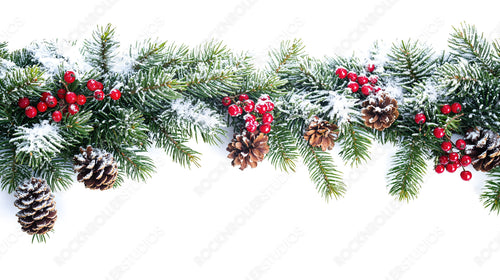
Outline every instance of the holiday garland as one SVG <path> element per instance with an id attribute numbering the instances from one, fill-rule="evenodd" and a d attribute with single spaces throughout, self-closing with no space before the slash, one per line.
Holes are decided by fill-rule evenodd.
<path id="1" fill-rule="evenodd" d="M 463 24 L 451 33 L 448 52 L 435 53 L 428 45 L 412 40 L 395 43 L 388 49 L 376 42 L 366 57 L 333 57 L 320 60 L 303 54 L 303 44 L 299 40 L 283 42 L 279 48 L 271 52 L 269 65 L 262 70 L 254 66 L 249 56 L 232 52 L 219 42 L 209 42 L 196 48 L 150 40 L 139 42 L 125 51 L 120 48 L 111 25 L 98 28 L 89 39 L 83 42 L 37 41 L 20 50 L 9 51 L 6 43 L 0 43 L 0 151 L 1 190 L 16 193 L 19 221 L 23 230 L 42 241 L 52 229 L 57 217 L 53 192 L 66 189 L 73 184 L 74 176 L 89 189 L 105 190 L 119 186 L 125 176 L 135 180 L 146 180 L 154 171 L 153 162 L 145 153 L 150 146 L 160 147 L 175 161 L 186 167 L 199 166 L 200 154 L 186 144 L 191 139 L 215 145 L 225 142 L 225 127 L 232 127 L 235 134 L 226 149 L 232 165 L 241 169 L 254 168 L 265 158 L 281 171 L 294 172 L 298 161 L 302 160 L 319 192 L 326 199 L 341 197 L 345 191 L 345 185 L 329 151 L 338 143 L 342 160 L 353 167 L 369 160 L 371 142 L 392 143 L 397 149 L 387 176 L 389 192 L 401 201 L 417 197 L 430 160 L 437 173 L 459 171 L 463 180 L 471 180 L 472 169 L 490 174 L 480 198 L 489 210 L 500 213 L 500 94 L 500 40 L 490 42 L 472 26 Z"/>

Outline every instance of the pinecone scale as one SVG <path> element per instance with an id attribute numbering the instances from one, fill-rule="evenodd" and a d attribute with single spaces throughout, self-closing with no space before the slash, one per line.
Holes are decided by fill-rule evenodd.
<path id="1" fill-rule="evenodd" d="M 465 136 L 465 140 L 467 145 L 466 148 L 465 153 L 470 156 L 472 160 L 472 164 L 475 169 L 479 171 L 487 172 L 500 165 L 500 136 L 496 133 L 490 130 L 484 129 L 480 127 L 477 127 L 468 131 Z"/>
<path id="2" fill-rule="evenodd" d="M 331 150 L 334 146 L 339 134 L 338 126 L 327 121 L 321 121 L 316 115 L 307 128 L 304 134 L 304 139 L 313 147 L 321 147 L 322 151 Z"/>
<path id="3" fill-rule="evenodd" d="M 364 123 L 367 127 L 381 131 L 391 126 L 394 122 L 399 116 L 398 106 L 397 101 L 386 93 L 383 92 L 379 93 L 369 95 L 366 100 L 361 103 L 362 108 L 361 112 Z"/>
<path id="4" fill-rule="evenodd" d="M 31 235 L 36 234 L 42 235 L 53 229 L 57 216 L 56 204 L 52 193 L 45 180 L 36 178 L 32 178 L 26 181 L 16 189 L 15 197 L 18 199 L 13 204 L 21 210 L 16 215 L 23 231 Z"/>
<path id="5" fill-rule="evenodd" d="M 112 188 L 117 178 L 118 172 L 117 164 L 113 157 L 110 153 L 88 146 L 86 149 L 80 148 L 80 153 L 74 157 L 74 170 L 78 173 L 77 180 L 84 183 L 87 188 L 105 190 Z"/>
<path id="6" fill-rule="evenodd" d="M 240 134 L 236 134 L 234 135 L 231 143 L 229 143 L 226 149 L 229 153 L 228 158 L 232 159 L 232 166 L 240 166 L 240 169 L 243 170 L 249 166 L 252 168 L 256 167 L 258 162 L 261 162 L 269 151 L 268 140 L 268 136 L 262 133 L 252 133 L 245 130 Z"/>

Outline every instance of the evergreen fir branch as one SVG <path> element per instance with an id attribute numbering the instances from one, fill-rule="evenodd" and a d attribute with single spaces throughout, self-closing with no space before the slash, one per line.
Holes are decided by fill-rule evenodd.
<path id="1" fill-rule="evenodd" d="M 296 65 L 303 52 L 304 47 L 302 41 L 297 39 L 292 41 L 284 41 L 280 44 L 280 48 L 270 52 L 271 62 L 270 60 L 269 66 L 270 72 L 278 73 L 285 72 L 288 66 L 292 66 Z"/>
<path id="2" fill-rule="evenodd" d="M 0 42 L 0 58 L 4 59 L 8 59 L 9 57 L 8 44 L 7 42 Z"/>
<path id="3" fill-rule="evenodd" d="M 14 51 L 10 53 L 8 59 L 14 63 L 17 66 L 21 68 L 38 65 L 38 63 L 31 53 L 25 48 L 18 50 L 14 50 Z"/>
<path id="4" fill-rule="evenodd" d="M 162 62 L 165 49 L 166 49 L 166 42 L 153 42 L 148 40 L 143 43 L 137 46 L 138 52 L 133 68 L 137 71 L 141 69 L 146 69 L 150 67 L 156 66 Z"/>
<path id="5" fill-rule="evenodd" d="M 127 146 L 147 147 L 148 143 L 148 135 L 149 129 L 140 111 L 131 109 L 119 108 L 115 108 L 107 112 L 98 112 L 97 117 L 102 121 L 94 126 L 94 133 L 91 134 L 92 138 L 91 143 L 99 143 L 100 145 L 113 146 L 123 145 L 121 144 L 125 142 Z"/>
<path id="6" fill-rule="evenodd" d="M 92 115 L 91 111 L 81 111 L 77 114 L 73 115 L 67 115 L 63 123 L 64 124 L 61 128 L 61 133 L 64 139 L 69 139 L 69 142 L 75 143 L 77 145 L 83 140 L 81 139 L 88 137 L 91 132 L 93 131 L 93 127 L 90 122 Z"/>
<path id="7" fill-rule="evenodd" d="M 253 72 L 246 76 L 237 95 L 244 94 L 257 98 L 263 94 L 267 94 L 273 97 L 277 97 L 286 94 L 282 87 L 286 85 L 287 81 L 279 78 L 279 76 L 273 73 L 264 73 L 259 71 L 257 72 Z"/>
<path id="8" fill-rule="evenodd" d="M 147 70 L 140 71 L 130 78 L 127 87 L 123 91 L 122 99 L 136 108 L 142 110 L 149 110 L 156 111 L 163 107 L 168 100 L 180 97 L 178 90 L 180 90 L 182 86 L 177 81 L 173 79 L 173 75 L 164 71 L 161 67 L 154 67 Z"/>
<path id="9" fill-rule="evenodd" d="M 189 52 L 189 48 L 185 45 L 179 45 L 171 44 L 166 46 L 165 51 L 163 57 L 163 61 L 161 62 L 161 66 L 166 69 L 175 69 L 175 67 L 182 67 L 183 63 L 183 62 L 187 60 L 187 56 Z"/>
<path id="10" fill-rule="evenodd" d="M 453 27 L 453 31 L 448 42 L 453 54 L 459 58 L 464 58 L 471 62 L 479 64 L 481 68 L 487 71 L 491 74 L 498 77 L 500 64 L 495 65 L 492 59 L 492 52 L 490 43 L 486 39 L 483 34 L 479 34 L 475 26 L 462 23 L 460 27 L 457 28 Z"/>
<path id="11" fill-rule="evenodd" d="M 142 149 L 126 147 L 119 145 L 121 146 L 114 146 L 113 149 L 114 153 L 114 157 L 119 164 L 119 168 L 125 170 L 125 174 L 130 178 L 137 181 L 144 181 L 152 176 L 152 174 L 155 170 L 154 161 L 153 163 L 152 159 L 144 155 L 140 154 L 143 150 Z"/>
<path id="12" fill-rule="evenodd" d="M 6 73 L 6 75 L 0 81 L 0 98 L 2 103 L 8 103 L 17 102 L 18 99 L 22 97 L 38 95 L 38 92 L 41 88 L 42 77 L 43 73 L 37 66 L 20 69 L 16 69 Z"/>
<path id="13" fill-rule="evenodd" d="M 333 162 L 333 159 L 329 153 L 321 151 L 320 149 L 314 148 L 307 143 L 304 139 L 297 140 L 299 151 L 303 159 L 304 165 L 308 168 L 311 180 L 315 183 L 318 190 L 323 197 L 327 200 L 341 197 L 345 191 L 345 185 L 342 181 L 342 174 L 336 167 Z"/>
<path id="14" fill-rule="evenodd" d="M 500 168 L 496 168 L 488 173 L 488 179 L 485 184 L 483 193 L 481 195 L 481 200 L 485 208 L 489 208 L 490 212 L 496 212 L 498 215 L 500 212 Z"/>
<path id="15" fill-rule="evenodd" d="M 0 158 L 0 190 L 7 190 L 8 193 L 12 193 L 26 178 L 30 178 L 32 172 L 30 168 L 26 165 L 19 163 L 17 159 L 16 150 L 15 146 L 10 143 L 7 138 L 0 141 L 0 154 L 2 155 Z"/>
<path id="16" fill-rule="evenodd" d="M 231 53 L 227 47 L 227 46 L 222 43 L 224 42 L 212 40 L 196 47 L 188 54 L 187 62 L 194 66 L 200 64 L 210 64 L 222 59 L 226 59 L 230 57 Z"/>
<path id="17" fill-rule="evenodd" d="M 448 63 L 444 64 L 438 71 L 438 76 L 439 74 L 441 84 L 448 89 L 451 94 L 455 93 L 458 88 L 460 91 L 465 93 L 472 89 L 474 89 L 483 85 L 483 81 L 488 78 L 484 76 L 485 74 L 478 65 L 470 64 L 465 61 L 460 61 L 454 64 Z"/>
<path id="18" fill-rule="evenodd" d="M 341 127 L 341 138 L 339 139 L 342 146 L 342 148 L 339 154 L 345 162 L 349 162 L 350 166 L 356 166 L 356 167 L 370 159 L 370 153 L 369 151 L 371 144 L 372 137 L 365 129 L 362 124 L 355 122 L 356 123 L 349 122 Z"/>
<path id="19" fill-rule="evenodd" d="M 399 44 L 393 44 L 391 51 L 388 55 L 390 59 L 386 65 L 387 73 L 397 78 L 399 83 L 404 86 L 411 87 L 417 83 L 421 82 L 432 75 L 434 70 L 433 66 L 435 62 L 433 58 L 433 51 L 428 47 L 416 41 L 414 42 L 410 41 L 405 42 L 403 41 Z"/>
<path id="20" fill-rule="evenodd" d="M 298 151 L 295 140 L 292 133 L 288 128 L 283 125 L 275 125 L 271 131 L 269 135 L 269 141 L 270 151 L 267 156 L 273 165 L 278 169 L 278 168 L 282 171 L 288 172 L 290 171 L 295 172 L 296 164 L 295 163 L 299 156 Z"/>
<path id="21" fill-rule="evenodd" d="M 159 122 L 150 122 L 153 128 L 151 133 L 152 139 L 156 144 L 157 147 L 163 148 L 170 157 L 176 162 L 182 165 L 182 166 L 190 168 L 193 163 L 196 167 L 200 167 L 199 158 L 200 153 L 193 150 L 184 144 L 187 140 L 180 135 L 174 131 L 170 131 L 169 128 L 163 125 Z"/>
<path id="22" fill-rule="evenodd" d="M 83 52 L 87 59 L 90 65 L 91 65 L 100 71 L 102 75 L 110 74 L 110 69 L 114 62 L 114 58 L 116 57 L 116 51 L 119 45 L 117 41 L 114 40 L 115 31 L 111 24 L 109 24 L 104 27 L 103 26 L 96 28 L 98 29 L 92 33 L 92 38 L 85 41 L 84 44 Z"/>
<path id="23" fill-rule="evenodd" d="M 424 148 L 424 143 L 414 138 L 412 139 L 407 139 L 402 142 L 393 158 L 392 166 L 388 173 L 388 177 L 390 190 L 389 193 L 395 196 L 400 200 L 405 200 L 407 201 L 416 197 L 423 181 L 423 178 L 426 173 L 426 164 L 425 160 L 427 156 L 427 152 Z"/>
<path id="24" fill-rule="evenodd" d="M 46 180 L 52 191 L 60 191 L 69 189 L 73 183 L 73 168 L 72 163 L 64 158 L 59 157 L 55 157 L 48 161 L 43 162 L 42 164 L 33 170 L 34 176 L 37 177 L 43 178 Z"/>

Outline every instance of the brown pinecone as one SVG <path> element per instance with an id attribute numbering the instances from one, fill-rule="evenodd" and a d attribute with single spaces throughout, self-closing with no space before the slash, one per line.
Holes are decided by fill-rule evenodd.
<path id="1" fill-rule="evenodd" d="M 15 195 L 16 199 L 14 205 L 21 210 L 16 215 L 23 231 L 31 235 L 37 234 L 42 235 L 53 229 L 57 216 L 56 204 L 52 193 L 45 180 L 37 178 L 31 178 L 30 180 L 26 180 L 23 184 L 17 187 Z"/>
<path id="2" fill-rule="evenodd" d="M 369 95 L 361 104 L 363 108 L 361 111 L 364 122 L 366 126 L 376 130 L 382 131 L 386 128 L 390 127 L 394 121 L 398 118 L 399 114 L 397 102 L 394 98 L 390 97 L 387 93 L 381 92 L 383 93 L 378 93 Z"/>
<path id="3" fill-rule="evenodd" d="M 484 129 L 480 127 L 475 127 L 477 128 L 471 129 L 466 133 L 465 140 L 467 144 L 465 152 L 468 155 L 472 158 L 472 164 L 476 170 L 480 171 L 487 172 L 499 165 L 500 165 L 500 136 L 496 133 L 490 130 Z"/>
<path id="4" fill-rule="evenodd" d="M 331 150 L 334 146 L 339 134 L 338 127 L 337 125 L 329 123 L 328 121 L 321 121 L 316 115 L 311 122 L 306 130 L 304 135 L 304 139 L 309 142 L 312 147 L 321 147 L 322 151 Z"/>
<path id="5" fill-rule="evenodd" d="M 80 148 L 80 154 L 74 156 L 74 170 L 78 173 L 77 180 L 84 183 L 87 188 L 105 190 L 112 188 L 116 180 L 118 173 L 117 164 L 113 157 L 110 153 L 97 149 L 93 149 L 90 145 L 86 149 Z"/>
<path id="6" fill-rule="evenodd" d="M 231 153 L 229 153 L 228 158 L 232 159 L 232 166 L 238 166 L 239 164 L 241 170 L 243 170 L 248 166 L 255 168 L 257 165 L 257 163 L 263 160 L 265 155 L 269 152 L 268 140 L 268 136 L 262 133 L 252 133 L 245 130 L 240 134 L 234 134 L 232 142 L 228 144 L 227 151 Z"/>

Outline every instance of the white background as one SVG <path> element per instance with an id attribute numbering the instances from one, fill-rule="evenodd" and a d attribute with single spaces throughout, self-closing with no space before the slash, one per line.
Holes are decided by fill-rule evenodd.
<path id="1" fill-rule="evenodd" d="M 316 191 L 303 166 L 294 175 L 286 175 L 274 170 L 267 161 L 256 169 L 243 172 L 231 167 L 224 150 L 228 138 L 220 148 L 195 145 L 203 153 L 202 168 L 191 170 L 180 168 L 159 150 L 151 151 L 159 170 L 146 184 L 128 182 L 118 190 L 103 192 L 91 191 L 76 183 L 69 191 L 56 194 L 59 217 L 54 236 L 45 244 L 31 244 L 30 238 L 21 232 L 15 216 L 14 198 L 4 192 L 0 195 L 0 279 L 198 279 L 497 279 L 500 256 L 500 218 L 484 209 L 478 197 L 485 179 L 475 172 L 470 182 L 462 182 L 458 174 L 429 175 L 418 199 L 408 204 L 397 203 L 387 192 L 385 176 L 393 148 L 374 145 L 371 161 L 356 169 L 344 168 L 348 191 L 343 199 L 326 203 Z M 193 46 L 210 37 L 223 39 L 232 49 L 254 53 L 259 64 L 263 64 L 268 47 L 276 47 L 282 39 L 302 38 L 307 46 L 306 52 L 318 57 L 336 53 L 349 54 L 356 50 L 366 50 L 375 39 L 382 39 L 391 42 L 397 39 L 418 38 L 444 49 L 452 26 L 464 21 L 474 24 L 490 38 L 499 38 L 498 7 L 493 6 L 493 1 L 273 1 L 255 0 L 227 1 L 161 1 L 94 0 L 90 1 L 10 1 L 3 3 L 0 19 L 0 41 L 8 40 L 12 48 L 22 47 L 37 38 L 86 39 L 97 24 L 113 23 L 124 46 L 136 40 L 155 37 Z"/>

